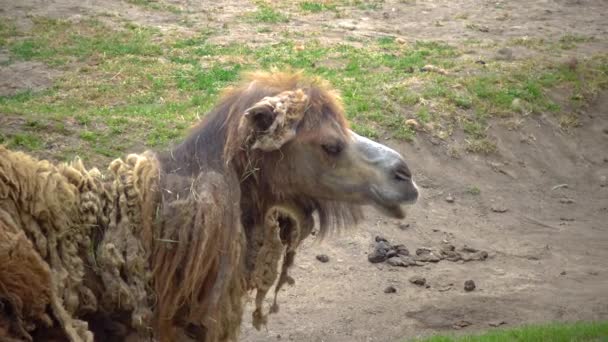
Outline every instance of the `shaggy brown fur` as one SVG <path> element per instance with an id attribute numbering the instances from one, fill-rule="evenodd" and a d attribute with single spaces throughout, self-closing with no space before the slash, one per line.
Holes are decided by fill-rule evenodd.
<path id="1" fill-rule="evenodd" d="M 37 338 L 76 341 L 107 340 L 121 340 L 132 334 L 140 339 L 224 341 L 237 339 L 246 291 L 256 291 L 254 325 L 259 328 L 267 320 L 261 302 L 275 283 L 275 302 L 270 311 L 277 311 L 276 294 L 284 283 L 294 283 L 287 273 L 294 260 L 296 247 L 310 234 L 313 226 L 313 212 L 318 212 L 321 232 L 358 218 L 359 208 L 300 195 L 299 189 L 291 187 L 290 174 L 273 172 L 273 166 L 285 156 L 276 148 L 289 139 L 324 139 L 322 127 L 330 122 L 337 123 L 336 135 L 347 137 L 347 127 L 339 97 L 323 81 L 307 78 L 297 73 L 258 73 L 252 75 L 241 85 L 226 91 L 217 107 L 174 149 L 158 155 L 148 152 L 112 162 L 107 179 L 96 169 L 86 170 L 79 160 L 69 164 L 55 165 L 0 147 L 0 338 L 29 340 Z M 268 112 L 269 106 L 277 117 L 261 130 L 258 114 Z"/>

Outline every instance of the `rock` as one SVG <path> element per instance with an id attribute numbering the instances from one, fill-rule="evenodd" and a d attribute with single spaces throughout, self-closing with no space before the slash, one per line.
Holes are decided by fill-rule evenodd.
<path id="1" fill-rule="evenodd" d="M 462 260 L 462 255 L 459 253 L 455 251 L 445 251 L 447 252 L 442 252 L 442 254 L 443 258 L 449 261 L 455 262 L 461 260 Z"/>
<path id="2" fill-rule="evenodd" d="M 454 284 L 452 283 L 450 283 L 446 285 L 439 288 L 438 287 L 438 291 L 443 292 L 445 292 L 451 290 Z"/>
<path id="3" fill-rule="evenodd" d="M 601 187 L 605 187 L 608 186 L 608 178 L 606 176 L 602 176 L 599 178 L 599 182 Z"/>
<path id="4" fill-rule="evenodd" d="M 385 238 L 381 236 L 376 236 L 375 239 L 376 242 L 384 242 L 388 243 L 388 240 Z"/>
<path id="5" fill-rule="evenodd" d="M 416 261 L 425 262 L 437 262 L 441 260 L 442 258 L 429 249 L 427 248 L 420 248 L 416 250 L 416 255 L 415 259 Z"/>
<path id="6" fill-rule="evenodd" d="M 568 184 L 563 183 L 565 184 L 561 184 L 555 185 L 556 186 L 552 187 L 552 190 L 556 190 L 562 188 L 568 188 Z"/>
<path id="7" fill-rule="evenodd" d="M 569 198 L 561 198 L 560 201 L 560 203 L 565 204 L 570 204 L 574 203 L 574 200 Z"/>
<path id="8" fill-rule="evenodd" d="M 464 290 L 467 292 L 473 291 L 476 287 L 476 286 L 473 280 L 466 280 L 464 284 Z"/>
<path id="9" fill-rule="evenodd" d="M 399 229 L 404 230 L 410 227 L 410 224 L 408 223 L 401 223 L 398 225 Z"/>
<path id="10" fill-rule="evenodd" d="M 466 262 L 471 261 L 482 261 L 488 258 L 488 253 L 484 251 L 479 251 L 479 252 L 467 254 L 461 254 L 461 256 L 462 260 Z"/>
<path id="11" fill-rule="evenodd" d="M 405 125 L 406 125 L 411 128 L 415 130 L 418 130 L 420 128 L 420 124 L 414 119 L 409 119 L 405 120 Z"/>
<path id="12" fill-rule="evenodd" d="M 567 272 L 566 271 L 562 271 L 560 274 L 561 276 L 562 274 L 562 276 L 567 274 Z"/>
<path id="13" fill-rule="evenodd" d="M 401 245 L 397 245 L 393 246 L 393 249 L 396 251 L 397 255 L 409 256 L 410 254 L 409 250 L 403 245 L 399 244 Z"/>
<path id="14" fill-rule="evenodd" d="M 386 255 L 387 259 L 394 257 L 398 255 L 397 251 L 394 249 L 392 249 L 388 251 Z"/>
<path id="15" fill-rule="evenodd" d="M 477 64 L 485 65 L 486 63 L 486 62 L 482 60 L 478 60 L 474 62 Z"/>
<path id="16" fill-rule="evenodd" d="M 507 322 L 503 321 L 493 321 L 495 322 L 490 322 L 487 324 L 491 327 L 498 327 L 502 325 L 507 324 Z"/>
<path id="17" fill-rule="evenodd" d="M 386 261 L 389 265 L 397 267 L 407 267 L 410 266 L 399 257 L 392 257 Z"/>
<path id="18" fill-rule="evenodd" d="M 383 241 L 381 241 L 376 244 L 373 251 L 368 255 L 368 260 L 372 263 L 379 263 L 384 261 L 388 259 L 387 253 L 388 255 L 388 253 L 391 249 L 387 242 Z"/>
<path id="19" fill-rule="evenodd" d="M 389 286 L 384 289 L 384 293 L 388 293 L 387 294 L 391 293 L 395 293 L 397 292 L 396 288 L 392 286 Z"/>
<path id="20" fill-rule="evenodd" d="M 470 247 L 466 245 L 464 245 L 461 249 L 462 252 L 471 253 L 475 253 L 479 252 L 479 250 L 472 247 Z"/>
<path id="21" fill-rule="evenodd" d="M 431 249 L 430 248 L 422 247 L 417 249 L 416 250 L 416 255 L 420 255 L 427 254 L 431 253 Z"/>
<path id="22" fill-rule="evenodd" d="M 455 329 L 461 329 L 466 327 L 472 325 L 472 323 L 468 321 L 462 320 L 463 321 L 459 321 L 453 324 L 452 327 Z"/>
<path id="23" fill-rule="evenodd" d="M 426 65 L 419 69 L 423 72 L 433 72 L 438 73 L 443 75 L 447 75 L 448 73 L 446 70 L 436 66 L 432 65 Z"/>
<path id="24" fill-rule="evenodd" d="M 409 280 L 411 283 L 419 286 L 424 286 L 426 283 L 426 279 L 423 277 L 418 276 L 414 276 L 409 279 Z"/>
<path id="25" fill-rule="evenodd" d="M 406 40 L 400 37 L 399 37 L 395 39 L 395 42 L 401 45 L 402 45 L 406 44 Z"/>
<path id="26" fill-rule="evenodd" d="M 448 195 L 445 199 L 445 201 L 449 203 L 453 203 L 455 202 L 455 198 L 451 195 Z"/>
<path id="27" fill-rule="evenodd" d="M 329 262 L 329 258 L 328 256 L 324 254 L 319 254 L 321 255 L 317 255 L 316 258 L 319 261 L 323 263 L 325 263 Z"/>
<path id="28" fill-rule="evenodd" d="M 501 205 L 491 206 L 491 210 L 496 213 L 504 213 L 508 211 L 509 210 L 505 207 Z"/>
<path id="29" fill-rule="evenodd" d="M 440 247 L 442 252 L 448 252 L 455 251 L 455 246 L 447 242 L 442 242 L 441 247 Z"/>

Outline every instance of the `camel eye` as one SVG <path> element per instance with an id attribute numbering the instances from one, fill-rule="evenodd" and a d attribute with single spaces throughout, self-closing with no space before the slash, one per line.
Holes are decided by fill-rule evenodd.
<path id="1" fill-rule="evenodd" d="M 330 144 L 322 144 L 322 147 L 325 152 L 326 153 L 331 156 L 335 156 L 339 155 L 342 151 L 344 146 L 340 143 L 332 143 Z"/>

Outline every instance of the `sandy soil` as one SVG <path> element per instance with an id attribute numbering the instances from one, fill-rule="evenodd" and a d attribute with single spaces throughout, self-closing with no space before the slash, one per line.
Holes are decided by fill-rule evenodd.
<path id="1" fill-rule="evenodd" d="M 467 331 L 492 329 L 494 325 L 511 326 L 530 322 L 608 319 L 608 111 L 608 93 L 603 93 L 583 114 L 582 125 L 570 133 L 562 132 L 552 116 L 527 118 L 519 130 L 509 131 L 496 123 L 489 132 L 498 140 L 498 153 L 490 158 L 467 154 L 458 159 L 451 158 L 443 147 L 422 134 L 409 144 L 383 141 L 405 155 L 422 189 L 422 196 L 418 204 L 410 209 L 408 218 L 400 222 L 384 219 L 372 210 L 361 224 L 323 242 L 309 241 L 300 252 L 293 274 L 297 284 L 280 291 L 281 311 L 271 317 L 267 329 L 259 332 L 251 328 L 249 311 L 243 329 L 243 341 L 392 341 L 442 331 Z M 109 21 L 126 20 L 191 35 L 206 27 L 221 29 L 216 41 L 268 42 L 277 39 L 280 30 L 304 32 L 324 41 L 342 41 L 347 36 L 377 36 L 392 34 L 408 39 L 440 39 L 456 44 L 467 39 L 495 42 L 524 37 L 558 37 L 566 33 L 598 36 L 607 35 L 608 25 L 601 15 L 608 12 L 608 2 L 585 0 L 488 1 L 484 0 L 385 1 L 379 10 L 347 8 L 339 19 L 331 11 L 294 17 L 270 33 L 258 34 L 240 19 L 242 12 L 254 10 L 255 6 L 246 1 L 218 1 L 211 4 L 199 1 L 170 1 L 187 12 L 180 14 L 151 10 L 116 0 L 87 1 L 73 0 L 0 0 L 0 16 L 16 17 L 20 26 L 27 27 L 31 14 L 77 20 L 84 16 L 96 16 Z M 412 251 L 419 247 L 438 247 L 444 239 L 458 246 L 465 245 L 489 251 L 488 260 L 463 263 L 444 261 L 423 266 L 403 268 L 368 262 L 367 257 L 376 235 L 382 235 L 393 243 L 402 243 Z M 29 87 L 40 88 L 51 84 L 56 72 L 35 63 L 26 62 L 1 67 L 0 86 L 10 93 Z M 590 51 L 607 51 L 606 40 L 598 40 L 568 52 L 583 57 Z M 417 286 L 408 281 L 413 276 L 424 276 L 430 288 Z M 473 292 L 464 292 L 463 285 L 466 280 L 474 280 L 477 286 Z M 539 52 L 514 50 L 516 59 Z M 322 264 L 314 257 L 318 254 L 328 254 L 330 261 Z M 489 48 L 472 52 L 481 55 L 495 53 Z M 275 2 L 287 11 L 298 6 Z M 386 286 L 394 286 L 396 293 L 384 293 Z M 479 188 L 479 194 L 470 193 L 472 188 Z M 453 204 L 444 200 L 449 196 L 454 198 Z"/>

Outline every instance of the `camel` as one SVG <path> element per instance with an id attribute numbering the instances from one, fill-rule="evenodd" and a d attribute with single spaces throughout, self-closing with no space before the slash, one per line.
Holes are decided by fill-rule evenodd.
<path id="1" fill-rule="evenodd" d="M 328 232 L 359 221 L 363 206 L 372 205 L 390 218 L 404 218 L 404 206 L 416 202 L 420 194 L 405 159 L 393 149 L 356 134 L 349 128 L 339 94 L 324 80 L 295 71 L 247 73 L 242 82 L 225 90 L 216 106 L 190 132 L 183 141 L 163 151 L 148 151 L 112 161 L 108 174 L 86 168 L 80 159 L 58 165 L 0 146 L 0 341 L 237 341 L 246 298 L 255 293 L 254 327 L 258 328 L 267 323 L 268 314 L 278 310 L 277 293 L 285 283 L 295 283 L 289 274 L 298 246 L 316 229 L 322 238 Z M 274 304 L 264 309 L 264 299 L 274 285 Z"/>

